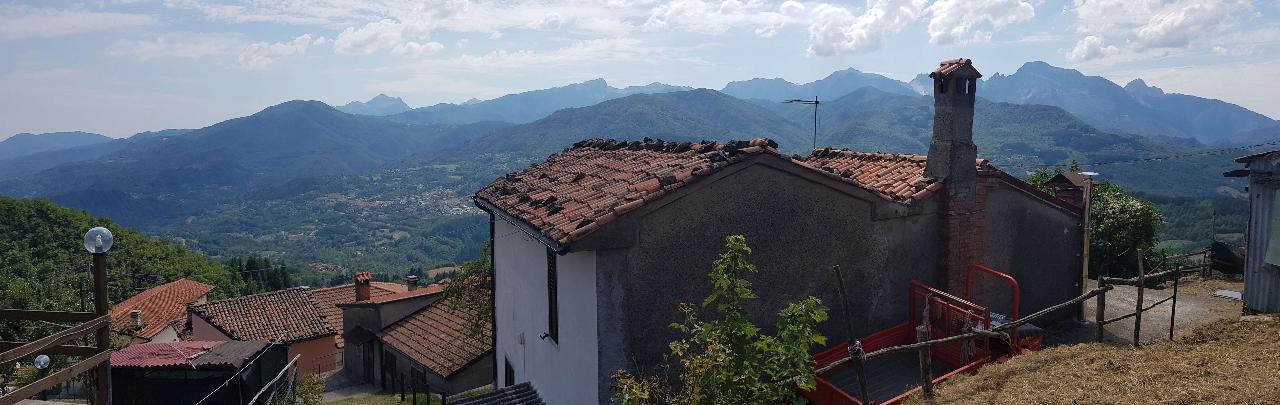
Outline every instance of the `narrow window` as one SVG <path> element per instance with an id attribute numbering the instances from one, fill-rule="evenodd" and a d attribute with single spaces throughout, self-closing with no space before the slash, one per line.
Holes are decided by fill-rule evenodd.
<path id="1" fill-rule="evenodd" d="M 515 372 L 508 358 L 504 357 L 504 387 L 513 385 L 515 378 Z"/>
<path id="2" fill-rule="evenodd" d="M 558 280 L 557 275 L 557 256 L 554 250 L 547 248 L 546 252 L 547 260 L 547 280 L 548 302 L 548 329 L 547 334 L 553 341 L 558 343 L 558 299 L 557 284 Z"/>

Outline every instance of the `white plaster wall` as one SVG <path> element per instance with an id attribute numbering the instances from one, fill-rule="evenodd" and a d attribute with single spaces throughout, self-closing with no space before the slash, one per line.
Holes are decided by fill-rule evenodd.
<path id="1" fill-rule="evenodd" d="M 596 312 L 595 252 L 580 252 L 557 256 L 559 323 L 559 342 L 540 338 L 547 330 L 548 310 L 546 282 L 546 247 L 507 222 L 497 218 L 494 230 L 496 346 L 495 365 L 498 377 L 498 386 L 506 386 L 504 360 L 510 361 L 515 371 L 515 383 L 531 382 L 547 404 L 589 404 L 598 402 L 598 350 Z"/>
<path id="2" fill-rule="evenodd" d="M 163 342 L 167 343 L 176 342 L 180 340 L 179 336 L 176 330 L 171 326 L 167 326 L 155 335 L 148 341 L 153 342 Z"/>

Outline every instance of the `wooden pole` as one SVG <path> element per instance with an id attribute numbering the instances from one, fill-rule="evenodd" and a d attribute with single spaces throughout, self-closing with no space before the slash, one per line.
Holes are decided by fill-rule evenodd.
<path id="1" fill-rule="evenodd" d="M 418 404 L 417 397 L 417 393 L 418 391 L 416 385 L 416 378 L 410 381 L 412 397 L 411 395 L 412 400 L 412 404 L 416 405 Z M 428 394 L 428 403 L 430 398 Z"/>
<path id="2" fill-rule="evenodd" d="M 1135 348 L 1141 346 L 1140 339 L 1140 335 L 1142 323 L 1141 321 L 1142 317 L 1143 305 L 1145 286 L 1145 271 L 1143 258 L 1144 254 L 1143 250 L 1138 249 L 1138 267 L 1136 308 L 1134 329 L 1133 334 L 1133 344 Z"/>
<path id="3" fill-rule="evenodd" d="M 857 380 L 859 384 L 859 397 L 863 403 L 870 404 L 867 394 L 864 363 L 865 355 L 859 341 L 855 339 L 854 329 L 852 323 L 852 314 L 839 265 L 836 265 L 831 267 L 837 279 L 837 288 L 841 298 L 842 308 L 847 336 L 848 346 L 848 356 L 858 358 L 854 365 Z"/>
<path id="4" fill-rule="evenodd" d="M 94 277 L 95 315 L 99 317 L 108 315 L 109 300 L 107 282 L 107 273 L 105 265 L 105 252 L 92 254 L 92 263 Z M 95 405 L 110 405 L 110 366 L 109 361 L 101 363 L 96 369 L 96 380 Z M 108 321 L 108 325 L 101 326 L 96 335 L 96 345 L 99 350 L 105 352 L 110 350 L 110 332 L 111 328 Z"/>
<path id="5" fill-rule="evenodd" d="M 402 374 L 398 376 L 400 391 L 400 402 L 404 402 L 405 400 L 405 389 L 404 378 L 403 374 Z"/>
<path id="6" fill-rule="evenodd" d="M 1172 300 L 1170 317 L 1169 334 L 1169 338 L 1172 342 L 1174 338 L 1174 333 L 1176 317 L 1177 302 L 1177 298 L 1179 290 L 1179 285 L 1181 276 L 1181 272 L 1179 272 L 1174 275 L 1174 283 Z"/>
<path id="7" fill-rule="evenodd" d="M 1097 300 L 1095 316 L 1096 330 L 1096 341 L 1100 343 L 1104 342 L 1105 336 L 1105 324 L 1106 294 L 1105 290 L 1097 295 Z M 1106 286 L 1106 282 L 1101 270 L 1099 270 L 1097 283 L 1099 288 L 1102 288 Z"/>
<path id="8" fill-rule="evenodd" d="M 918 353 L 919 359 L 920 374 L 922 391 L 927 399 L 934 396 L 932 381 L 931 352 L 931 346 L 925 345 L 919 349 Z M 926 296 L 921 324 L 916 328 L 917 342 L 925 342 L 930 340 L 929 311 L 931 296 Z"/>

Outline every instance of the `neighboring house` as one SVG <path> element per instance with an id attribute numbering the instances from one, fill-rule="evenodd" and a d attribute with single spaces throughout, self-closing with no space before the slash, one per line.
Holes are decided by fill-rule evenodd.
<path id="1" fill-rule="evenodd" d="M 315 289 L 311 290 L 311 295 L 319 306 L 319 309 L 331 327 L 336 331 L 340 332 L 344 330 L 342 311 L 338 304 L 354 302 L 356 298 L 356 287 L 354 283 L 339 286 Z M 370 282 L 370 297 L 379 297 L 408 291 L 407 286 L 403 284 L 380 282 Z M 337 352 L 341 352 L 345 345 L 344 337 L 340 333 L 335 336 Z"/>
<path id="2" fill-rule="evenodd" d="M 119 405 L 180 404 L 194 404 L 202 401 L 211 404 L 245 404 L 287 365 L 288 359 L 285 346 L 262 341 L 182 341 L 176 342 L 138 344 L 110 353 L 112 403 Z"/>
<path id="3" fill-rule="evenodd" d="M 207 295 L 216 287 L 184 278 L 148 289 L 113 306 L 110 312 L 114 331 L 118 334 L 129 338 L 129 344 L 152 342 L 175 342 L 180 340 L 180 333 L 186 329 L 187 321 L 186 313 L 188 304 L 204 304 L 207 300 Z"/>
<path id="4" fill-rule="evenodd" d="M 455 405 L 541 405 L 544 403 L 533 388 L 530 383 L 526 382 L 510 386 L 496 389 L 492 392 L 460 400 L 452 403 Z"/>
<path id="5" fill-rule="evenodd" d="M 1244 290 L 1242 295 L 1245 311 L 1271 313 L 1280 312 L 1280 225 L 1276 222 L 1280 215 L 1280 160 L 1280 149 L 1241 157 L 1235 161 L 1246 164 L 1247 169 L 1224 173 L 1229 177 L 1247 177 L 1250 211 L 1245 237 Z"/>
<path id="6" fill-rule="evenodd" d="M 968 265 L 981 263 L 1014 276 L 1022 285 L 1022 315 L 1073 298 L 1080 292 L 1082 240 L 1081 208 L 1046 194 L 977 157 L 971 126 L 978 74 L 968 60 L 945 61 L 935 73 L 934 137 L 927 156 L 821 149 L 805 157 L 784 156 L 773 141 L 710 143 L 586 140 L 521 172 L 501 177 L 475 194 L 475 203 L 491 214 L 491 242 L 494 267 L 495 365 L 498 388 L 529 381 L 542 399 L 551 404 L 607 403 L 612 372 L 622 368 L 643 374 L 658 373 L 676 333 L 668 325 L 681 319 L 675 304 L 700 302 L 711 292 L 706 278 L 728 235 L 744 233 L 760 273 L 748 275 L 759 298 L 746 307 L 750 318 L 770 333 L 778 309 L 809 296 L 819 297 L 830 309 L 831 320 L 818 327 L 831 343 L 848 339 L 842 319 L 851 318 L 856 338 L 902 322 L 906 318 L 908 282 L 915 280 L 961 294 Z M 1007 315 L 1011 307 L 1006 286 L 982 283 L 977 290 L 980 303 Z M 843 268 L 852 314 L 842 310 L 831 266 Z M 1074 311 L 1061 311 L 1059 318 L 1071 317 Z"/>
<path id="7" fill-rule="evenodd" d="M 299 367 L 306 374 L 314 374 L 335 369 L 335 342 L 337 331 L 330 326 L 306 286 L 194 305 L 189 308 L 191 340 L 234 340 L 245 341 L 260 340 L 287 344 L 289 358 L 300 355 Z"/>
<path id="8" fill-rule="evenodd" d="M 398 390 L 402 383 L 406 388 L 453 394 L 493 383 L 492 346 L 488 319 L 466 311 L 453 309 L 441 300 L 445 286 L 438 284 L 416 289 L 416 278 L 409 283 L 409 290 L 403 293 L 371 297 L 362 291 L 370 290 L 368 273 L 360 273 L 355 277 L 357 298 L 352 302 L 337 304 L 343 311 L 343 333 L 348 343 L 344 349 L 345 367 L 350 374 L 385 389 Z"/>

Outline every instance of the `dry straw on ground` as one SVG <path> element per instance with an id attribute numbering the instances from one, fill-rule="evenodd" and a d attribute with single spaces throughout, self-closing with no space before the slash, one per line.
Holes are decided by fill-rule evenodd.
<path id="1" fill-rule="evenodd" d="M 1016 358 L 1004 364 L 989 365 L 973 376 L 959 376 L 939 385 L 937 398 L 926 400 L 918 395 L 906 402 L 912 404 L 1063 404 L 1071 403 L 1108 404 L 1164 403 L 1169 404 L 1280 404 L 1280 321 L 1276 318 L 1248 317 L 1242 320 L 1221 321 L 1201 327 L 1177 342 L 1166 342 L 1135 349 L 1127 346 L 1086 344 L 1058 347 Z"/>

